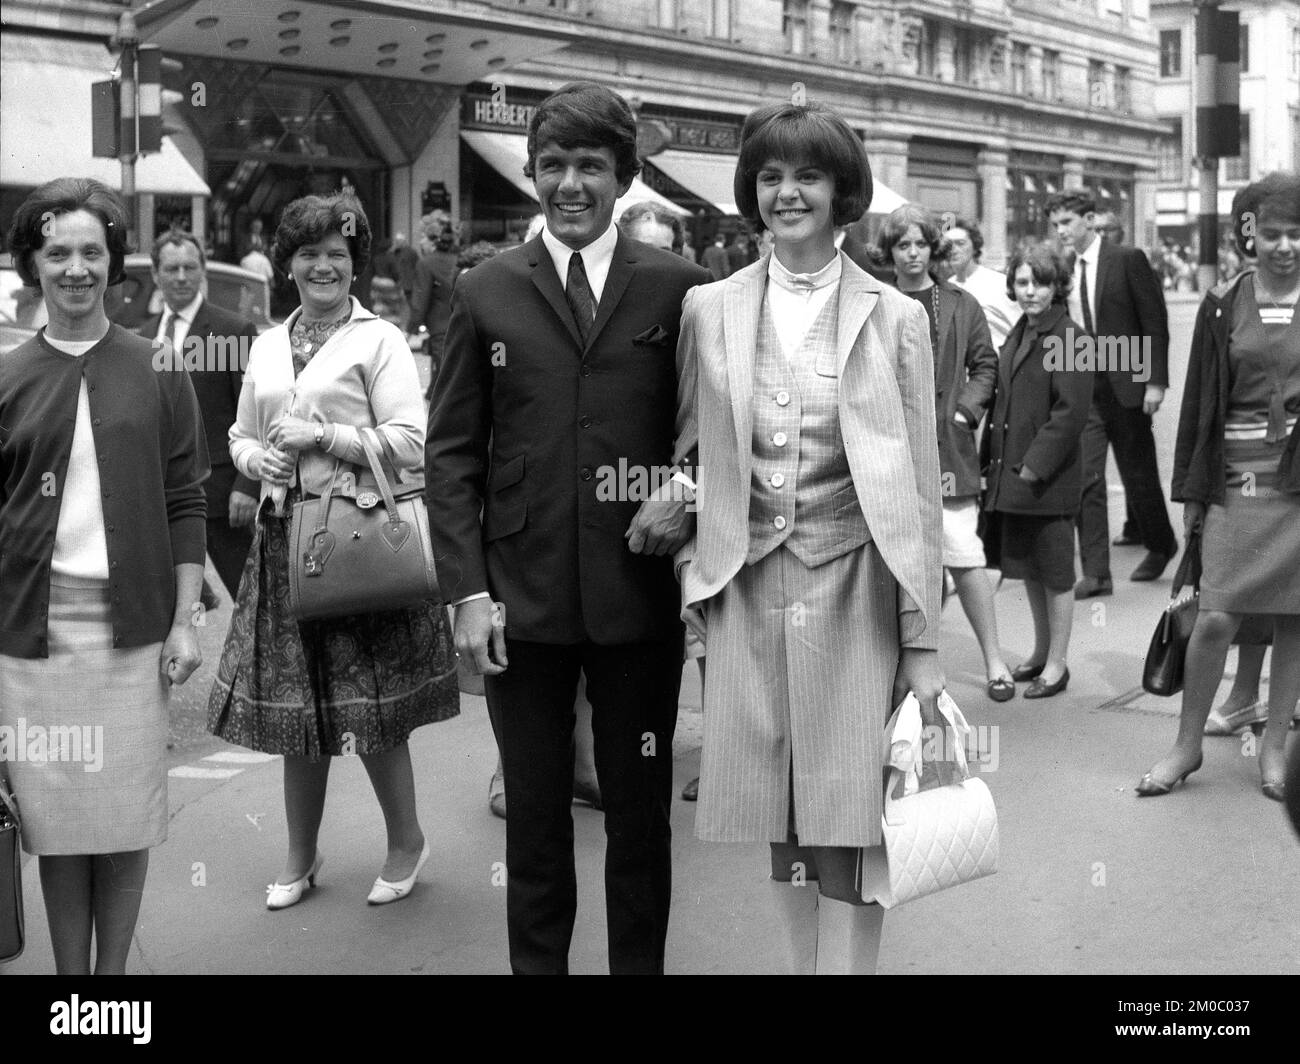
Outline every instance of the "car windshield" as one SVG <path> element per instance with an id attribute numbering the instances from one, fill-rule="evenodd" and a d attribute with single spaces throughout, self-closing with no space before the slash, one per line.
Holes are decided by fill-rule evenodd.
<path id="1" fill-rule="evenodd" d="M 266 325 L 270 323 L 267 302 L 267 290 L 265 284 L 211 270 L 207 274 L 207 297 L 216 305 L 232 311 L 257 325 Z"/>

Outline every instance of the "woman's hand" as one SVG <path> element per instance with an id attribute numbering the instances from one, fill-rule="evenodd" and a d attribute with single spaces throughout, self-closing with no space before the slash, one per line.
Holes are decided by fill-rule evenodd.
<path id="1" fill-rule="evenodd" d="M 160 657 L 160 673 L 173 685 L 184 684 L 202 663 L 202 655 L 196 631 L 192 619 L 188 618 L 182 622 L 174 623 L 163 645 Z"/>
<path id="2" fill-rule="evenodd" d="M 283 415 L 272 421 L 268 431 L 268 441 L 281 451 L 301 452 L 316 448 L 316 434 L 318 423 L 287 415 Z"/>
<path id="3" fill-rule="evenodd" d="M 287 485 L 294 469 L 296 462 L 294 455 L 272 448 L 273 449 L 256 452 L 250 463 L 255 478 L 273 485 Z"/>
<path id="4" fill-rule="evenodd" d="M 1183 516 L 1184 526 L 1184 539 L 1188 538 L 1194 531 L 1198 531 L 1202 528 L 1206 510 L 1205 503 L 1198 501 L 1190 501 L 1185 503 Z"/>
<path id="5" fill-rule="evenodd" d="M 943 719 L 938 709 L 937 701 L 945 686 L 945 679 L 939 663 L 938 651 L 905 647 L 900 650 L 899 663 L 894 683 L 892 704 L 895 708 L 903 702 L 910 690 L 918 699 L 923 726 L 943 726 Z"/>

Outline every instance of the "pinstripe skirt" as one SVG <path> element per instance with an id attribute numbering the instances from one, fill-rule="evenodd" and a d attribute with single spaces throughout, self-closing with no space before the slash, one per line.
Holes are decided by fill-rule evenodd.
<path id="1" fill-rule="evenodd" d="M 141 850 L 164 842 L 167 828 L 166 746 L 168 735 L 168 685 L 159 672 L 160 644 L 113 650 L 107 582 L 55 576 L 51 578 L 48 622 L 49 658 L 26 659 L 0 656 L 0 750 L 21 809 L 23 849 L 38 855 L 86 855 Z"/>
<path id="2" fill-rule="evenodd" d="M 704 732 L 695 833 L 707 842 L 786 842 L 792 817 L 800 845 L 858 847 L 880 844 L 883 801 L 884 734 L 899 656 L 897 584 L 872 542 L 810 570 L 784 545 L 740 572 L 706 607 L 708 664 L 703 699 Z"/>

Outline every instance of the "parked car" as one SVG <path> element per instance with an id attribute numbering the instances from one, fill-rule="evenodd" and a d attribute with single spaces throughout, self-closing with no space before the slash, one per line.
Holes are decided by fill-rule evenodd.
<path id="1" fill-rule="evenodd" d="M 270 316 L 269 285 L 263 276 L 234 265 L 209 261 L 206 271 L 205 296 L 216 305 L 236 313 L 253 322 L 260 334 L 277 323 Z M 20 345 L 47 323 L 46 310 L 39 290 L 25 287 L 12 264 L 10 255 L 0 255 L 0 356 Z M 127 328 L 136 329 L 151 315 L 162 309 L 162 295 L 153 284 L 151 259 L 148 254 L 134 253 L 127 256 L 125 262 L 126 280 L 107 290 L 106 307 L 110 320 Z"/>

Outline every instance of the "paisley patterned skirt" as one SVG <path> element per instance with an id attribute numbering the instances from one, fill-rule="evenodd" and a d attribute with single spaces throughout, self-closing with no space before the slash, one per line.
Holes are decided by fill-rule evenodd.
<path id="1" fill-rule="evenodd" d="M 455 656 L 444 607 L 432 599 L 414 608 L 302 622 L 292 616 L 289 591 L 289 519 L 273 516 L 268 499 L 242 576 L 232 621 L 209 702 L 208 731 L 226 741 L 267 753 L 312 757 L 378 753 L 402 745 L 415 727 L 455 717 L 460 712 Z"/>

